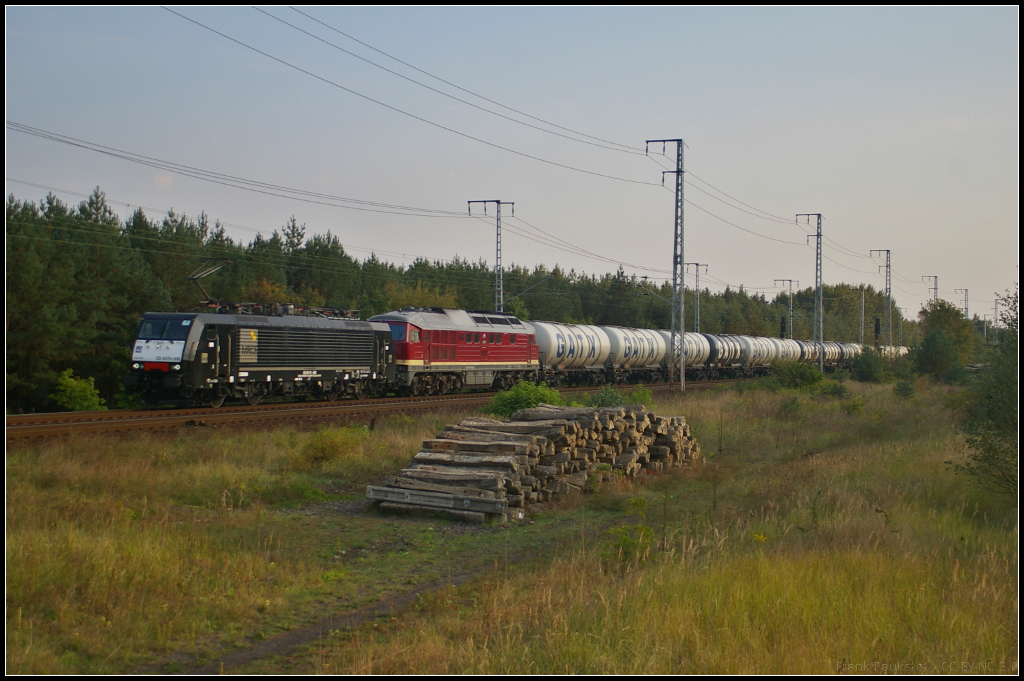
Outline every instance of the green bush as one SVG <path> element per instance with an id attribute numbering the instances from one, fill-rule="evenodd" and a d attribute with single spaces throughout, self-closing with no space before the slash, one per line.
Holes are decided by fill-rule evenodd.
<path id="1" fill-rule="evenodd" d="M 970 380 L 970 375 L 964 366 L 955 360 L 950 366 L 939 378 L 940 381 L 948 385 L 966 385 Z"/>
<path id="2" fill-rule="evenodd" d="M 917 354 L 915 350 L 911 350 L 909 354 L 894 359 L 889 362 L 889 371 L 894 378 L 898 380 L 913 381 L 917 375 L 916 369 L 917 365 L 916 356 Z"/>
<path id="3" fill-rule="evenodd" d="M 902 399 L 909 399 L 914 397 L 916 392 L 913 382 L 902 380 L 897 382 L 892 392 L 898 397 Z"/>
<path id="4" fill-rule="evenodd" d="M 654 397 L 652 392 L 641 384 L 639 384 L 630 392 L 629 396 L 630 404 L 649 406 L 653 404 Z"/>
<path id="5" fill-rule="evenodd" d="M 532 408 L 542 403 L 562 406 L 564 402 L 557 390 L 548 387 L 545 382 L 539 385 L 523 380 L 511 389 L 506 391 L 500 391 L 482 411 L 503 418 L 507 418 L 520 409 Z"/>
<path id="6" fill-rule="evenodd" d="M 821 383 L 818 389 L 818 394 L 824 397 L 830 397 L 840 399 L 846 399 L 851 395 L 851 391 L 847 386 L 840 382 L 830 379 Z"/>
<path id="7" fill-rule="evenodd" d="M 861 382 L 878 382 L 882 380 L 884 370 L 882 356 L 869 346 L 865 346 L 860 354 L 851 361 L 851 374 L 854 379 Z"/>
<path id="8" fill-rule="evenodd" d="M 122 384 L 114 398 L 117 407 L 121 409 L 138 409 L 142 407 L 142 400 L 140 395 L 129 392 Z"/>
<path id="9" fill-rule="evenodd" d="M 824 377 L 817 367 L 811 364 L 796 362 L 787 362 L 773 359 L 771 366 L 773 374 L 783 388 L 799 388 L 811 386 L 822 381 Z"/>
<path id="10" fill-rule="evenodd" d="M 801 408 L 801 404 L 799 398 L 796 396 L 793 397 L 780 405 L 780 412 L 785 416 L 794 416 L 798 414 Z"/>
<path id="11" fill-rule="evenodd" d="M 854 395 L 853 398 L 846 402 L 842 406 L 843 410 L 849 415 L 860 413 L 863 409 L 865 405 L 865 401 L 863 397 L 859 395 Z"/>
<path id="12" fill-rule="evenodd" d="M 81 411 L 106 410 L 105 401 L 99 397 L 99 392 L 95 387 L 93 378 L 74 378 L 72 368 L 63 371 L 57 381 L 55 389 L 50 398 L 60 406 L 71 411 Z"/>
<path id="13" fill-rule="evenodd" d="M 949 338 L 942 330 L 937 329 L 928 333 L 916 355 L 917 368 L 920 373 L 930 375 L 938 379 L 957 361 L 957 354 L 955 346 Z"/>
<path id="14" fill-rule="evenodd" d="M 1005 327 L 1001 334 L 996 356 L 972 387 L 968 389 L 960 411 L 960 427 L 971 450 L 965 461 L 952 462 L 956 471 L 974 475 L 984 485 L 1000 492 L 1016 496 L 1018 492 L 1019 434 L 1018 396 L 1019 392 L 1018 359 L 1019 340 L 1018 291 L 1014 292 L 1006 298 L 1007 310 L 1001 317 Z"/>
<path id="15" fill-rule="evenodd" d="M 610 408 L 620 406 L 626 403 L 626 398 L 615 388 L 610 384 L 606 384 L 601 390 L 589 396 L 589 403 L 585 406 L 603 408 Z"/>

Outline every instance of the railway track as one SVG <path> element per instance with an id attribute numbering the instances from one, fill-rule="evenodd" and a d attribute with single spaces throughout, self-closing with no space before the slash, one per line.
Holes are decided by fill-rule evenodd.
<path id="1" fill-rule="evenodd" d="M 206 408 L 95 411 L 87 412 L 56 412 L 39 414 L 11 415 L 6 416 L 6 438 L 11 440 L 137 430 L 163 429 L 192 426 L 215 426 L 246 423 L 263 425 L 269 423 L 295 422 L 312 424 L 328 422 L 337 423 L 370 423 L 372 419 L 385 415 L 444 411 L 477 407 L 487 404 L 496 393 L 488 392 L 420 397 L 408 397 L 336 402 L 313 401 L 245 406 L 226 406 L 218 409 Z M 560 392 L 569 397 L 595 391 L 594 387 L 579 388 L 561 388 Z M 704 389 L 734 381 L 709 381 L 688 384 L 688 389 Z M 670 385 L 660 384 L 645 387 L 656 393 L 670 392 Z"/>

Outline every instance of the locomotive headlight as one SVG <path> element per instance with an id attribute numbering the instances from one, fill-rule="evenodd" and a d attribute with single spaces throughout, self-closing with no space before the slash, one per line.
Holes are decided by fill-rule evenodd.
<path id="1" fill-rule="evenodd" d="M 177 371 L 181 370 L 181 365 L 179 364 L 173 364 L 171 368 L 172 370 Z"/>
<path id="2" fill-rule="evenodd" d="M 132 366 L 133 369 L 140 369 L 142 368 L 142 364 L 140 363 L 133 363 Z"/>

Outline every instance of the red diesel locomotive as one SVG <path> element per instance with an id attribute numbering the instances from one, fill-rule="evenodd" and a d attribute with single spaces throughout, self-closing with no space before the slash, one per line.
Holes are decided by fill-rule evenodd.
<path id="1" fill-rule="evenodd" d="M 508 389 L 521 380 L 537 381 L 540 370 L 537 346 L 532 327 L 510 314 L 435 308 L 409 308 L 375 316 L 369 321 L 387 323 L 391 329 L 397 368 L 396 380 L 400 393 L 416 395 L 446 394 L 466 388 Z"/>

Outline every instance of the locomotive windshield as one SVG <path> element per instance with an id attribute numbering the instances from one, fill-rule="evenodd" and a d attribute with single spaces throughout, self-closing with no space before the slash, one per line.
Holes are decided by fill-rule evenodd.
<path id="1" fill-rule="evenodd" d="M 405 340 L 405 335 L 406 329 L 405 324 L 389 324 L 390 328 L 391 328 L 392 338 L 395 341 L 401 341 Z"/>
<path id="2" fill-rule="evenodd" d="M 182 341 L 186 340 L 192 324 L 193 319 L 144 319 L 140 325 L 137 336 L 141 340 L 177 340 Z"/>

